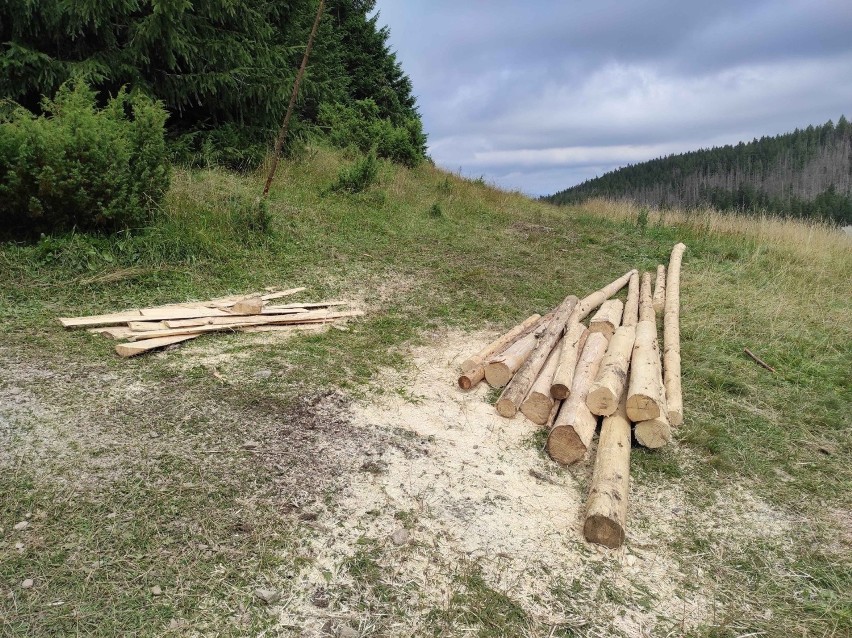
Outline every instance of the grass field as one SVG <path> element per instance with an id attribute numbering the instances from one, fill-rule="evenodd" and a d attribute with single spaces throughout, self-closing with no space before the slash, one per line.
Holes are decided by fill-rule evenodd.
<path id="1" fill-rule="evenodd" d="M 443 334 L 505 329 L 532 313 L 548 311 L 567 294 L 585 295 L 633 267 L 654 270 L 678 240 L 687 244 L 682 286 L 682 346 L 686 423 L 676 432 L 677 445 L 655 453 L 633 450 L 633 496 L 676 486 L 696 516 L 665 528 L 682 587 L 712 588 L 713 614 L 694 624 L 660 617 L 639 632 L 594 609 L 654 610 L 653 597 L 612 587 L 592 575 L 566 574 L 548 593 L 569 620 L 548 623 L 533 611 L 535 606 L 487 577 L 482 563 L 451 558 L 446 595 L 408 602 L 417 591 L 390 581 L 391 548 L 365 535 L 326 580 L 330 603 L 313 605 L 331 634 L 342 617 L 357 635 L 569 636 L 574 635 L 843 636 L 852 635 L 852 422 L 852 242 L 831 228 L 769 219 L 734 219 L 711 213 L 645 212 L 608 201 L 560 209 L 425 166 L 409 170 L 382 163 L 378 183 L 359 195 L 328 194 L 341 166 L 355 159 L 314 148 L 304 158 L 284 164 L 271 194 L 268 221 L 252 206 L 262 179 L 215 170 L 177 171 L 160 221 L 147 231 L 109 240 L 78 235 L 0 247 L 0 571 L 0 635 L 313 635 L 308 622 L 284 623 L 253 597 L 254 588 L 268 586 L 293 597 L 305 596 L 300 577 L 315 562 L 313 543 L 336 535 L 315 512 L 334 512 L 340 487 L 374 445 L 414 446 L 392 434 L 356 435 L 334 415 L 351 403 L 406 389 L 382 382 L 390 370 L 407 371 L 412 347 L 429 346 Z M 306 285 L 311 298 L 355 298 L 369 313 L 347 330 L 301 336 L 282 343 L 234 336 L 208 337 L 194 358 L 168 354 L 118 361 L 108 340 L 60 329 L 54 318 L 258 290 L 270 285 Z M 738 520 L 712 520 L 730 489 L 742 490 L 778 529 L 771 535 L 730 534 Z M 254 455 L 244 442 L 275 440 L 279 456 Z M 746 346 L 777 369 L 773 375 L 743 355 Z M 416 530 L 416 516 L 402 512 L 396 518 Z M 225 384 L 211 373 L 211 366 L 235 381 Z"/>

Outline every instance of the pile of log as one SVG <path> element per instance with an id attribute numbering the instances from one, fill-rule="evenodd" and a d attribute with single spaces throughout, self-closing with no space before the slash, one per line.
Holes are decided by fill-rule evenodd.
<path id="1" fill-rule="evenodd" d="M 338 310 L 342 306 L 351 305 L 345 301 L 332 301 L 283 304 L 277 300 L 305 291 L 304 287 L 279 291 L 271 287 L 262 293 L 224 297 L 207 301 L 172 304 L 99 315 L 59 318 L 60 324 L 66 328 L 86 328 L 90 332 L 125 342 L 116 345 L 115 350 L 122 357 L 130 357 L 190 340 L 209 333 L 226 332 L 290 331 L 364 315 L 361 310 Z"/>
<path id="2" fill-rule="evenodd" d="M 565 466 L 586 459 L 596 432 L 600 430 L 596 459 L 586 513 L 584 533 L 589 541 L 616 548 L 624 542 L 629 480 L 629 460 L 632 438 L 647 448 L 662 448 L 672 440 L 672 428 L 683 424 L 679 331 L 681 259 L 686 248 L 681 242 L 673 248 L 668 268 L 658 265 L 652 292 L 652 274 L 632 270 L 581 300 L 571 295 L 545 317 L 535 314 L 462 363 L 458 385 L 463 389 L 473 388 L 483 379 L 493 387 L 504 388 L 495 406 L 502 417 L 513 418 L 519 411 L 529 420 L 549 429 L 545 450 L 554 461 Z M 663 314 L 663 343 L 662 360 L 657 328 L 657 314 Z M 627 286 L 626 301 L 611 298 Z"/>

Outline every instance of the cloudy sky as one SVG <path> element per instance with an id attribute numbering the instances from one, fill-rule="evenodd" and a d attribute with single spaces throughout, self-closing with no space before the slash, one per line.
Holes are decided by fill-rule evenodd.
<path id="1" fill-rule="evenodd" d="M 391 43 L 413 83 L 429 138 L 430 154 L 440 166 L 531 194 L 548 194 L 623 165 L 669 154 L 780 133 L 846 115 L 852 120 L 852 0 L 722 0 L 694 2 L 689 0 L 429 0 L 378 0 L 379 20 L 391 28 Z"/>

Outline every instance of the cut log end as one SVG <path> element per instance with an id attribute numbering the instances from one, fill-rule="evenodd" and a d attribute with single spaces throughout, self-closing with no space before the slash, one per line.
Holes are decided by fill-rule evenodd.
<path id="1" fill-rule="evenodd" d="M 584 535 L 587 541 L 605 546 L 612 549 L 617 549 L 624 543 L 625 537 L 625 532 L 622 526 L 616 521 L 601 515 L 592 515 L 587 518 L 584 525 Z"/>
<path id="2" fill-rule="evenodd" d="M 587 396 L 587 406 L 592 413 L 599 416 L 610 416 L 615 412 L 618 406 L 619 399 L 609 387 L 596 387 L 591 390 Z"/>
<path id="3" fill-rule="evenodd" d="M 667 415 L 669 422 L 672 427 L 678 427 L 682 425 L 684 420 L 683 413 L 680 411 L 674 410 L 670 410 Z"/>
<path id="4" fill-rule="evenodd" d="M 554 401 L 551 397 L 537 392 L 532 392 L 528 398 L 522 404 L 520 410 L 530 421 L 539 425 L 544 425 L 548 420 L 550 414 L 553 407 Z"/>
<path id="5" fill-rule="evenodd" d="M 569 397 L 570 393 L 570 388 L 566 385 L 562 383 L 556 383 L 551 386 L 551 395 L 553 399 L 558 400 L 565 400 Z"/>
<path id="6" fill-rule="evenodd" d="M 630 420 L 635 423 L 658 418 L 661 414 L 660 407 L 655 399 L 647 395 L 636 394 L 629 397 L 627 401 L 627 414 Z"/>
<path id="7" fill-rule="evenodd" d="M 502 416 L 506 418 L 513 418 L 517 413 L 518 409 L 514 402 L 510 399 L 502 398 L 497 401 L 496 408 L 497 412 Z"/>
<path id="8" fill-rule="evenodd" d="M 553 460 L 562 465 L 569 465 L 577 462 L 583 459 L 587 449 L 573 427 L 567 426 L 556 426 L 551 431 L 548 437 L 546 445 L 546 449 L 549 455 Z"/>
<path id="9" fill-rule="evenodd" d="M 637 422 L 635 426 L 634 433 L 637 441 L 646 448 L 656 449 L 666 446 L 671 440 L 671 428 L 668 422 L 665 418 L 655 418 L 644 421 Z"/>
<path id="10" fill-rule="evenodd" d="M 502 362 L 493 362 L 486 365 L 484 375 L 486 380 L 492 387 L 499 388 L 504 387 L 511 379 L 513 375 L 513 371 L 509 366 Z"/>

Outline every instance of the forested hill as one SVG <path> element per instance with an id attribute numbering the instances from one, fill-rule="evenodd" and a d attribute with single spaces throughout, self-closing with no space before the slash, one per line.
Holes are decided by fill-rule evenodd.
<path id="1" fill-rule="evenodd" d="M 652 207 L 691 207 L 709 204 L 722 210 L 761 211 L 801 217 L 821 217 L 852 224 L 852 126 L 842 115 L 836 125 L 830 121 L 826 124 L 749 142 L 678 154 L 624 167 L 544 198 L 555 204 L 575 203 L 596 197 L 627 199 Z"/>

